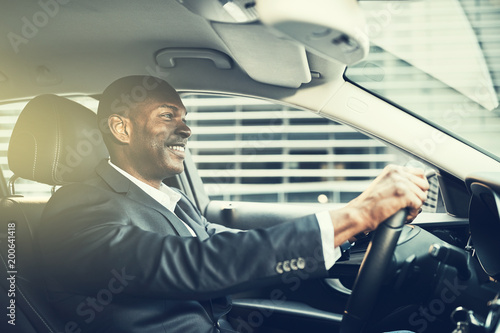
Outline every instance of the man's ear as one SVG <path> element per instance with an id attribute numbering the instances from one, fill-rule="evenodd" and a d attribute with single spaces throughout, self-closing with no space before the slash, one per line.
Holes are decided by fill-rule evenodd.
<path id="1" fill-rule="evenodd" d="M 129 119 L 121 115 L 113 114 L 108 119 L 108 124 L 110 131 L 117 141 L 118 140 L 121 144 L 126 144 L 130 142 L 130 135 L 131 125 Z"/>

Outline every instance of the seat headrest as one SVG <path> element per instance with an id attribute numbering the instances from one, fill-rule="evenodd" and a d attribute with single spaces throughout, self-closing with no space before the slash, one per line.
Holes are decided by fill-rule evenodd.
<path id="1" fill-rule="evenodd" d="M 82 105 L 68 99 L 54 95 L 41 95 L 30 101 L 22 111 L 13 130 L 8 149 L 8 161 L 9 167 L 16 176 L 51 185 L 58 185 L 85 180 L 92 175 L 98 163 L 109 155 L 98 127 L 96 114 Z"/>

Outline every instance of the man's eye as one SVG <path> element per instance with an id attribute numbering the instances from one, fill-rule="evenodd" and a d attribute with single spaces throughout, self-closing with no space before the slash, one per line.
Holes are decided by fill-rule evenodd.
<path id="1" fill-rule="evenodd" d="M 172 119 L 173 117 L 173 115 L 171 114 L 163 114 L 160 116 L 168 119 Z"/>

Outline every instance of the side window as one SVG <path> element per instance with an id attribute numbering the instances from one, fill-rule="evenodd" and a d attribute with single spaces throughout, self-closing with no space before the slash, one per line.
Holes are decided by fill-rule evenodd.
<path id="1" fill-rule="evenodd" d="M 0 168 L 6 181 L 9 181 L 13 175 L 13 172 L 9 169 L 7 153 L 10 137 L 16 122 L 27 101 L 19 102 L 0 105 Z M 15 192 L 18 194 L 29 197 L 38 196 L 50 196 L 52 188 L 51 186 L 20 178 L 15 181 Z M 70 98 L 95 111 L 97 108 L 97 100 L 86 96 L 79 96 L 77 97 Z"/>
<path id="2" fill-rule="evenodd" d="M 220 200 L 287 203 L 291 202 L 333 204 L 344 204 L 360 194 L 388 163 L 404 164 L 408 159 L 380 142 L 358 132 L 349 127 L 319 116 L 311 112 L 255 99 L 206 95 L 184 95 L 183 100 L 188 110 L 188 124 L 192 129 L 192 136 L 188 145 L 208 194 L 212 200 Z"/>

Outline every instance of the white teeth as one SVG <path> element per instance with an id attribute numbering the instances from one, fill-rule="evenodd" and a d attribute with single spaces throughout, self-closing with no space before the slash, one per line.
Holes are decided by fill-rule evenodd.
<path id="1" fill-rule="evenodd" d="M 168 148 L 174 150 L 182 152 L 186 151 L 184 150 L 186 149 L 182 146 L 168 146 Z"/>

